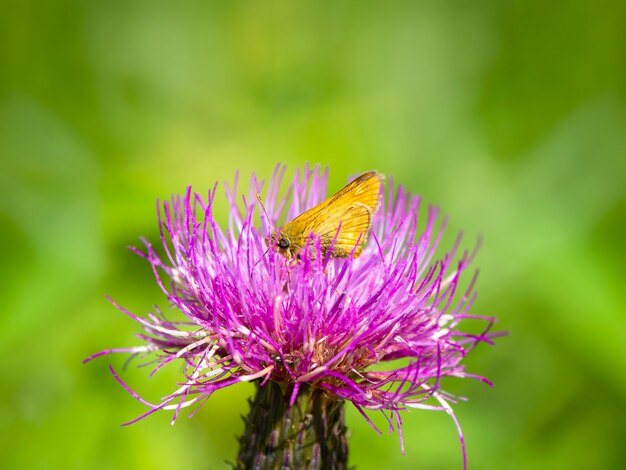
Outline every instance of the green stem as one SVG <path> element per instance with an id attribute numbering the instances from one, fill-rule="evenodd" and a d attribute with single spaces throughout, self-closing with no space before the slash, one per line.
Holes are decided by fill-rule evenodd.
<path id="1" fill-rule="evenodd" d="M 235 469 L 274 469 L 279 468 L 312 469 L 347 469 L 348 444 L 343 401 L 333 399 L 324 391 L 303 384 L 293 407 L 288 406 L 289 394 L 284 392 L 280 385 L 274 382 L 269 382 L 262 387 L 257 384 L 257 392 L 255 398 L 250 401 L 250 412 L 245 421 L 245 429 L 240 441 L 240 447 Z"/>

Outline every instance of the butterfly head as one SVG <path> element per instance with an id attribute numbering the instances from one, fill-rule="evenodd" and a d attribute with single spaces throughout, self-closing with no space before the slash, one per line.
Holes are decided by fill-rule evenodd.
<path id="1" fill-rule="evenodd" d="M 268 247 L 276 247 L 279 253 L 288 258 L 292 257 L 294 248 L 290 239 L 285 233 L 279 232 L 272 232 L 266 240 Z"/>

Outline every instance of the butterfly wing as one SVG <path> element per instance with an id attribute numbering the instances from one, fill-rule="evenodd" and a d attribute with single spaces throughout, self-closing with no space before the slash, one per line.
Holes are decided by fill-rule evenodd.
<path id="1" fill-rule="evenodd" d="M 347 257 L 354 249 L 354 255 L 358 256 L 367 237 L 373 216 L 380 204 L 380 195 L 383 178 L 379 173 L 371 171 L 361 175 L 325 201 L 305 212 L 284 226 L 281 231 L 287 235 L 291 241 L 294 250 L 301 248 L 305 245 L 308 236 L 312 233 L 321 239 L 323 251 L 327 250 L 333 242 L 332 255 L 336 257 Z"/>
<path id="2" fill-rule="evenodd" d="M 356 202 L 351 205 L 336 211 L 336 214 L 325 223 L 320 226 L 316 235 L 321 238 L 324 252 L 332 246 L 332 256 L 337 257 L 348 257 L 354 250 L 354 256 L 358 257 L 362 250 L 362 246 L 365 242 L 370 228 L 374 211 L 368 206 Z"/>

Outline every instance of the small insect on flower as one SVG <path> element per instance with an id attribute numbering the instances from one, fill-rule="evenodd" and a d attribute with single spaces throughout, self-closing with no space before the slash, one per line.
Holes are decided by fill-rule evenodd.
<path id="1" fill-rule="evenodd" d="M 360 255 L 372 223 L 372 219 L 380 204 L 381 190 L 384 177 L 375 171 L 369 171 L 359 176 L 335 194 L 319 204 L 301 214 L 280 228 L 277 232 L 273 232 L 266 241 L 269 246 L 277 248 L 279 252 L 288 259 L 299 258 L 301 251 L 312 237 L 320 240 L 322 254 L 326 255 L 330 248 L 332 257 L 345 258 L 351 255 L 356 258 Z"/>

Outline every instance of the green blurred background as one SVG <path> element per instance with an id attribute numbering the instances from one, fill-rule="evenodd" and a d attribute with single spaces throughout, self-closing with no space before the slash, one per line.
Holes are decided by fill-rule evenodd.
<path id="1" fill-rule="evenodd" d="M 110 469 L 223 468 L 234 456 L 251 387 L 243 385 L 216 394 L 192 420 L 183 414 L 172 428 L 165 411 L 124 429 L 118 425 L 145 411 L 108 375 L 108 362 L 121 371 L 125 356 L 112 356 L 83 366 L 80 360 L 99 349 L 136 344 L 137 325 L 104 301 L 107 293 L 138 314 L 165 303 L 147 263 L 125 249 L 142 235 L 158 240 L 154 200 L 182 192 L 188 183 L 202 191 L 240 171 L 245 180 L 252 171 L 267 178 L 276 162 L 287 163 L 290 171 L 307 161 L 331 166 L 330 187 L 337 190 L 348 176 L 374 167 L 440 207 L 451 217 L 451 234 L 463 228 L 470 243 L 482 232 L 485 242 L 476 264 L 481 268 L 475 312 L 499 317 L 498 328 L 511 332 L 494 347 L 480 346 L 467 361 L 469 370 L 494 380 L 495 389 L 472 381 L 449 380 L 445 388 L 471 398 L 455 406 L 466 436 L 470 469 L 622 468 L 626 459 L 626 301 L 624 281 L 626 230 L 626 13 L 624 1 L 476 1 L 411 2 L 253 1 L 188 2 L 120 1 L 5 1 L 0 12 L 0 205 L 2 268 L 0 411 L 2 468 L 83 468 Z M 446 414 L 417 411 L 404 414 L 406 455 L 402 456 L 396 435 L 377 436 L 354 410 L 350 408 L 351 463 L 359 468 L 461 468 L 460 450 L 454 426 Z M 130 367 L 122 376 L 148 399 L 155 400 L 171 390 L 180 371 L 172 366 L 148 381 L 147 370 Z"/>

